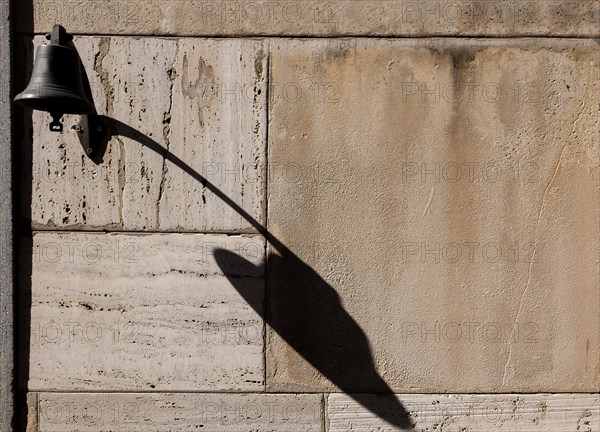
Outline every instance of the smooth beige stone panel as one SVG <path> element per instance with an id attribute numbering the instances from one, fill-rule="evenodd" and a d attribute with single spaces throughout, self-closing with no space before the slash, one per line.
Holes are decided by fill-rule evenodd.
<path id="1" fill-rule="evenodd" d="M 242 1 L 144 0 L 105 0 L 100 8 L 94 0 L 35 0 L 30 4 L 19 3 L 18 16 L 18 29 L 23 32 L 48 32 L 55 22 L 66 23 L 70 32 L 88 34 L 176 35 L 203 36 L 211 35 L 230 36 L 254 35 L 285 36 L 427 36 L 450 35 L 494 36 L 540 36 L 544 35 L 593 37 L 599 34 L 600 15 L 595 0 L 517 0 L 513 1 L 471 0 L 334 0 L 328 1 L 306 0 L 246 0 Z"/>
<path id="2" fill-rule="evenodd" d="M 477 432 L 481 431 L 492 432 L 512 431 L 527 432 L 560 432 L 593 431 L 600 430 L 600 399 L 599 395 L 583 394 L 544 394 L 461 395 L 433 395 L 403 394 L 397 395 L 409 411 L 417 431 Z M 330 394 L 327 400 L 327 418 L 330 432 L 368 432 L 375 431 L 388 432 L 406 430 L 394 427 L 368 412 L 348 396 L 341 394 Z"/>
<path id="3" fill-rule="evenodd" d="M 600 384 L 598 247 L 599 231 L 599 140 L 600 66 L 596 41 L 522 40 L 341 40 L 281 41 L 271 47 L 272 83 L 300 83 L 302 98 L 271 91 L 269 142 L 269 229 L 307 265 L 290 266 L 291 259 L 272 259 L 269 286 L 270 326 L 267 365 L 267 388 L 274 390 L 342 388 L 346 391 L 370 393 L 384 390 L 376 374 L 397 392 L 488 392 L 595 391 Z"/>
<path id="4" fill-rule="evenodd" d="M 39 432 L 96 432 L 100 431 L 125 432 L 188 432 L 200 430 L 215 432 L 237 432 L 242 431 L 265 432 L 322 432 L 322 395 L 294 394 L 171 394 L 167 393 L 157 394 L 100 394 L 40 393 Z"/>
<path id="5" fill-rule="evenodd" d="M 215 250 L 224 249 L 258 264 L 264 259 L 264 242 L 260 237 L 187 234 L 116 234 L 38 233 L 33 236 L 32 252 L 31 301 L 28 305 L 26 280 L 22 289 L 20 308 L 30 309 L 30 337 L 22 342 L 30 347 L 27 389 L 45 391 L 134 391 L 218 391 L 227 390 L 260 391 L 264 388 L 263 321 L 255 311 L 262 311 L 264 278 L 261 272 L 240 268 L 225 276 L 220 268 L 228 263 L 217 263 L 214 257 Z M 235 289 L 229 279 L 235 280 Z"/>
<path id="6" fill-rule="evenodd" d="M 64 116 L 65 131 L 61 134 L 50 132 L 47 125 L 51 117 L 45 112 L 33 111 L 31 129 L 32 139 L 25 133 L 23 147 L 32 150 L 32 172 L 23 176 L 23 188 L 31 188 L 31 210 L 24 199 L 22 213 L 31 218 L 34 229 L 52 229 L 87 230 L 252 232 L 253 228 L 236 212 L 209 191 L 201 181 L 190 176 L 190 170 L 207 179 L 259 221 L 264 219 L 266 121 L 265 88 L 267 52 L 261 41 L 108 37 L 79 37 L 74 39 L 90 80 L 98 112 L 112 119 L 107 128 L 112 134 L 102 161 L 96 163 L 87 158 L 72 127 L 78 120 L 77 116 Z M 184 164 L 178 166 L 161 156 L 167 149 Z M 35 37 L 34 47 L 42 43 L 42 37 Z"/>

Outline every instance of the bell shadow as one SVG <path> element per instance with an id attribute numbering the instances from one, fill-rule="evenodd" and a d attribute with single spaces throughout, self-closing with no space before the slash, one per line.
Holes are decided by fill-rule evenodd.
<path id="1" fill-rule="evenodd" d="M 336 386 L 373 414 L 396 428 L 413 429 L 413 424 L 407 411 L 389 386 L 376 370 L 369 341 L 364 332 L 344 308 L 335 289 L 271 233 L 251 215 L 189 165 L 152 139 L 135 129 L 115 119 L 100 116 L 108 137 L 117 135 L 131 139 L 160 155 L 199 182 L 252 225 L 257 232 L 263 235 L 277 253 L 269 255 L 268 262 L 258 266 L 239 255 L 223 249 L 213 251 L 214 256 L 221 269 L 239 293 L 278 335 L 309 363 Z M 266 274 L 270 282 L 268 293 L 269 307 L 263 308 L 254 301 L 255 293 L 249 292 L 239 275 L 252 274 Z"/>
<path id="2" fill-rule="evenodd" d="M 335 289 L 321 278 L 314 270 L 289 250 L 284 249 L 281 255 L 269 254 L 266 273 L 269 280 L 269 312 L 265 314 L 258 307 L 253 308 L 279 336 L 316 369 L 336 386 L 373 414 L 393 426 L 408 429 L 414 427 L 406 410 L 385 381 L 376 370 L 369 342 L 365 334 L 356 322 L 345 310 Z M 224 249 L 216 249 L 213 254 L 219 266 L 242 297 L 252 306 L 252 297 L 238 275 L 264 270 L 264 263 L 257 270 L 253 263 L 236 254 Z"/>

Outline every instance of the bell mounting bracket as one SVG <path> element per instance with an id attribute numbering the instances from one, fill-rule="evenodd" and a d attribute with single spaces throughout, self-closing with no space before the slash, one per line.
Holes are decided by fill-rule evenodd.
<path id="1" fill-rule="evenodd" d="M 54 25 L 52 32 L 46 34 L 45 36 L 46 40 L 50 40 L 52 44 L 60 45 L 64 45 L 68 42 L 71 42 L 73 39 L 73 35 L 67 33 L 63 27 L 59 25 Z"/>
<path id="2" fill-rule="evenodd" d="M 76 133 L 84 150 L 89 157 L 92 157 L 95 150 L 100 148 L 102 144 L 102 140 L 105 138 L 104 127 L 100 117 L 95 113 L 84 115 L 82 115 L 77 125 L 73 126 L 72 128 Z"/>
<path id="3" fill-rule="evenodd" d="M 89 157 L 93 156 L 95 149 L 99 149 L 104 138 L 104 128 L 99 115 L 95 111 L 91 113 L 81 115 L 79 122 L 71 128 L 75 131 L 84 150 Z M 59 25 L 55 25 L 51 33 L 47 33 L 45 37 L 51 44 L 64 45 L 70 44 L 73 40 L 73 36 L 65 31 L 63 27 Z M 50 131 L 59 132 L 63 132 L 63 125 L 60 120 L 64 113 L 52 112 L 51 115 L 53 119 L 49 126 Z M 93 100 L 87 80 L 84 85 L 84 90 L 90 100 Z"/>

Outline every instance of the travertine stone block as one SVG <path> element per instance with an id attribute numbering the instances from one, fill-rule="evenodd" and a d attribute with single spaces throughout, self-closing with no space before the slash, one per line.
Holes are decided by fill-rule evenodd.
<path id="1" fill-rule="evenodd" d="M 97 165 L 86 157 L 71 126 L 76 124 L 77 116 L 65 116 L 65 133 L 58 134 L 48 131 L 49 114 L 41 112 L 33 112 L 32 175 L 24 175 L 25 184 L 32 182 L 31 220 L 35 229 L 86 229 L 248 232 L 253 230 L 241 216 L 209 191 L 201 178 L 191 176 L 190 171 L 208 180 L 259 221 L 264 219 L 265 88 L 267 54 L 262 42 L 249 40 L 217 40 L 105 37 L 79 37 L 75 42 L 88 74 L 99 113 L 110 118 L 108 129 L 113 132 L 102 162 Z M 165 160 L 162 156 L 167 149 L 182 162 L 177 164 Z M 42 37 L 35 37 L 35 47 L 42 42 Z M 29 209 L 26 204 L 22 210 L 28 218 Z"/>
<path id="2" fill-rule="evenodd" d="M 119 185 L 120 167 L 120 148 L 114 145 L 107 148 L 102 165 L 97 166 L 86 157 L 75 131 L 71 129 L 79 120 L 79 116 L 64 116 L 64 132 L 60 134 L 49 131 L 47 125 L 51 118 L 48 113 L 33 110 L 30 126 L 32 130 L 24 135 L 23 150 L 25 163 L 22 190 L 31 190 L 30 206 L 26 195 L 21 201 L 23 217 L 31 217 L 33 227 L 47 229 L 66 227 L 84 227 L 103 226 L 109 228 L 115 228 L 121 225 L 121 189 Z M 108 43 L 108 39 L 80 38 L 75 41 L 89 78 L 95 82 L 96 70 L 101 66 L 102 56 L 98 53 L 105 51 Z M 100 113 L 105 115 L 110 93 L 105 93 L 102 87 L 94 85 L 94 98 L 96 106 Z M 29 49 L 28 55 L 32 61 L 36 47 L 42 43 L 42 37 L 36 37 L 33 46 L 27 45 Z M 28 161 L 31 161 L 31 172 L 28 171 Z M 97 62 L 94 55 L 98 54 Z"/>
<path id="3" fill-rule="evenodd" d="M 242 431 L 269 432 L 322 432 L 322 395 L 268 394 L 196 394 L 192 393 L 184 394 L 99 394 L 41 393 L 40 398 L 40 432 L 96 432 L 100 431 L 125 432 L 169 432 L 173 431 L 184 432 L 202 430 L 214 432 L 237 432 Z"/>
<path id="4" fill-rule="evenodd" d="M 598 395 L 582 394 L 545 394 L 529 395 L 521 394 L 505 395 L 434 395 L 402 394 L 397 396 L 408 409 L 418 431 L 441 430 L 468 432 L 489 431 L 554 432 L 600 431 L 600 399 Z M 341 394 L 331 394 L 327 401 L 327 416 L 330 432 L 360 432 L 383 431 L 387 432 L 404 430 L 383 421 L 367 411 L 348 396 Z M 373 396 L 374 400 L 384 400 L 390 396 Z"/>
<path id="5" fill-rule="evenodd" d="M 38 393 L 31 392 L 27 394 L 26 399 L 27 409 L 19 411 L 23 417 L 24 417 L 20 424 L 25 425 L 26 432 L 38 432 Z"/>
<path id="6" fill-rule="evenodd" d="M 27 302 L 27 286 L 22 287 L 21 308 L 30 310 L 30 338 L 22 343 L 30 347 L 28 389 L 65 391 L 94 390 L 199 391 L 232 390 L 259 391 L 263 389 L 263 321 L 256 311 L 262 312 L 264 281 L 263 274 L 250 268 L 235 268 L 214 259 L 215 250 L 225 250 L 258 264 L 264 259 L 264 242 L 260 237 L 187 234 L 110 234 L 38 233 L 33 236 L 32 252 L 31 305 Z M 226 276 L 220 268 L 232 268 Z"/>
<path id="7" fill-rule="evenodd" d="M 274 88 L 270 102 L 269 157 L 269 229 L 300 258 L 272 258 L 269 286 L 270 327 L 267 364 L 268 388 L 275 390 L 339 388 L 368 393 L 386 389 L 378 375 L 394 390 L 414 392 L 594 391 L 600 384 L 598 248 L 599 228 L 599 129 L 597 108 L 600 102 L 598 44 L 592 41 L 524 40 L 458 40 L 342 40 L 282 41 L 271 47 L 272 83 L 298 83 L 300 98 Z"/>
<path id="8" fill-rule="evenodd" d="M 178 43 L 178 54 L 173 67 L 177 74 L 173 79 L 174 96 L 172 101 L 169 150 L 210 181 L 256 219 L 264 223 L 266 178 L 264 174 L 266 138 L 266 98 L 267 56 L 266 45 L 258 41 L 236 39 L 203 41 L 199 43 L 197 39 L 181 39 Z M 158 207 L 160 211 L 159 226 L 161 230 L 178 230 L 185 229 L 219 231 L 251 230 L 249 223 L 203 185 L 170 161 L 164 168 L 164 178 Z"/>
<path id="9" fill-rule="evenodd" d="M 102 8 L 97 8 L 93 0 L 34 0 L 33 4 L 19 3 L 19 31 L 47 32 L 55 22 L 69 23 L 69 30 L 77 33 L 92 34 L 188 35 L 193 36 L 219 35 L 228 36 L 253 35 L 340 36 L 436 36 L 440 35 L 519 36 L 541 35 L 593 37 L 599 35 L 600 18 L 595 0 L 568 1 L 561 0 L 474 1 L 470 0 L 333 0 L 329 1 L 305 0 L 246 0 L 242 2 L 222 1 L 166 0 L 112 0 L 104 2 Z"/>

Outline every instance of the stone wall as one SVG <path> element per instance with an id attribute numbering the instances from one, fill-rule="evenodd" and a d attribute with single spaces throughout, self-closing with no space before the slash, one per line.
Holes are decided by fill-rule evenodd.
<path id="1" fill-rule="evenodd" d="M 19 388 L 27 397 L 29 432 L 122 431 L 392 431 L 414 426 L 419 431 L 600 431 L 600 291 L 599 278 L 600 216 L 598 107 L 600 103 L 599 9 L 597 1 L 334 1 L 224 2 L 160 1 L 36 1 L 19 6 L 17 48 L 28 71 L 43 34 L 57 21 L 76 34 L 74 42 L 85 66 L 99 113 L 106 116 L 111 134 L 101 161 L 87 159 L 72 128 L 78 117 L 64 116 L 64 134 L 48 132 L 48 113 L 24 112 L 22 138 L 21 216 L 32 232 L 22 232 L 20 266 L 24 273 L 18 305 L 21 319 Z"/>
<path id="2" fill-rule="evenodd" d="M 0 251 L 2 258 L 0 264 L 0 432 L 8 431 L 11 426 L 13 411 L 14 341 L 13 286 L 13 231 L 12 227 L 13 215 L 13 209 L 12 166 L 13 156 L 11 134 L 11 61 L 11 43 L 12 39 L 10 15 L 11 8 L 8 0 L 0 0 L 0 55 L 9 61 L 0 62 L 0 74 L 3 78 L 0 88 Z"/>

